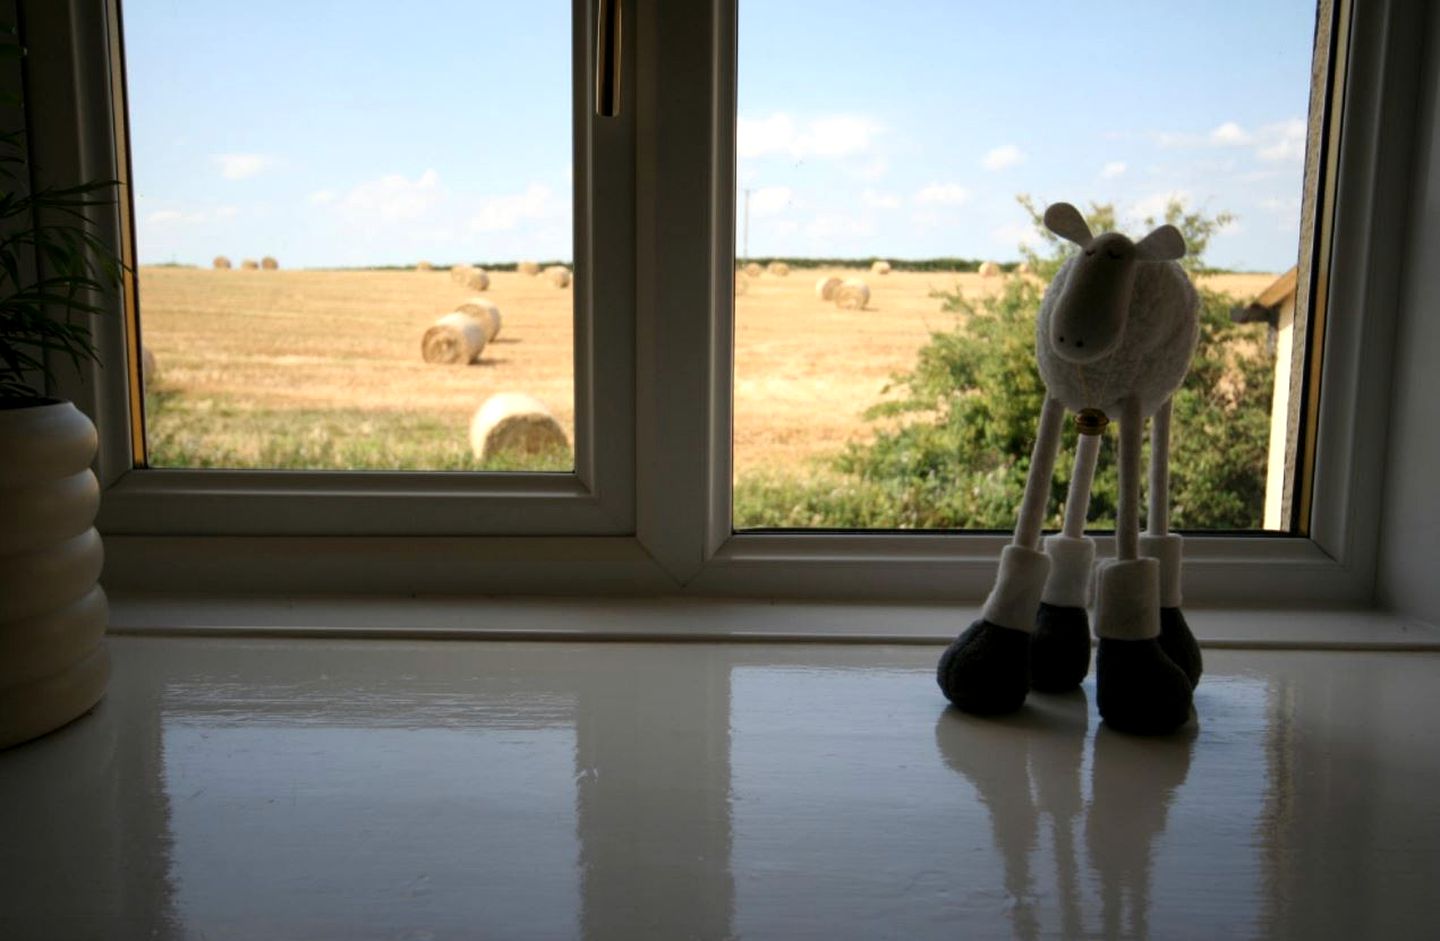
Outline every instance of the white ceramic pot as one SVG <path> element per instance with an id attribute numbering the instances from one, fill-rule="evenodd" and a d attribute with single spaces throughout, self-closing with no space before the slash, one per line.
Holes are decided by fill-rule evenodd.
<path id="1" fill-rule="evenodd" d="M 70 403 L 48 400 L 41 404 L 13 408 L 0 401 L 0 748 L 24 742 L 65 725 L 93 707 L 105 692 L 110 663 L 103 639 L 108 613 L 105 595 L 97 582 L 103 562 L 101 540 L 93 525 L 99 502 L 99 485 L 90 467 L 98 445 L 94 425 Z"/>

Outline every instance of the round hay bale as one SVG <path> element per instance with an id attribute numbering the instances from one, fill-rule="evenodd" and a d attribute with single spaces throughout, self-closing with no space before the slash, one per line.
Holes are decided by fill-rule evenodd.
<path id="1" fill-rule="evenodd" d="M 141 351 L 141 379 L 142 389 L 147 388 L 158 376 L 158 363 L 156 357 L 150 349 L 142 346 Z"/>
<path id="2" fill-rule="evenodd" d="M 493 341 L 500 331 L 502 321 L 499 308 L 494 302 L 484 297 L 473 297 L 458 306 L 455 312 L 467 315 L 481 321 L 486 327 L 485 343 Z"/>
<path id="3" fill-rule="evenodd" d="M 228 257 L 221 255 L 215 257 L 212 262 L 212 267 L 217 270 L 231 270 L 232 264 Z"/>
<path id="4" fill-rule="evenodd" d="M 470 271 L 474 270 L 472 266 L 461 264 L 450 267 L 450 279 L 457 284 L 463 284 L 466 280 Z"/>
<path id="5" fill-rule="evenodd" d="M 541 270 L 541 266 L 536 262 L 532 261 L 522 261 L 517 264 L 516 269 L 518 273 L 530 276 L 535 276 L 539 274 Z"/>
<path id="6" fill-rule="evenodd" d="M 1002 273 L 999 265 L 992 261 L 986 261 L 981 264 L 978 269 L 979 275 L 984 278 L 994 277 Z"/>
<path id="7" fill-rule="evenodd" d="M 544 274 L 551 284 L 558 288 L 565 288 L 569 286 L 571 281 L 571 272 L 564 266 L 557 265 L 546 268 Z"/>
<path id="8" fill-rule="evenodd" d="M 482 269 L 476 268 L 472 268 L 467 272 L 463 283 L 466 288 L 473 291 L 483 291 L 488 290 L 490 283 L 490 278 L 487 272 Z"/>
<path id="9" fill-rule="evenodd" d="M 422 357 L 426 363 L 453 365 L 467 365 L 480 357 L 486 342 L 487 323 L 466 313 L 453 312 L 440 317 L 422 336 Z"/>
<path id="10" fill-rule="evenodd" d="M 536 455 L 568 447 L 569 442 L 562 428 L 544 404 L 532 396 L 520 393 L 499 393 L 489 397 L 474 414 L 470 426 L 471 453 L 482 462 L 502 454 Z"/>
<path id="11" fill-rule="evenodd" d="M 246 259 L 241 262 L 241 270 L 259 270 L 259 263 L 252 259 Z"/>
<path id="12" fill-rule="evenodd" d="M 1024 276 L 1030 276 L 1033 272 L 1032 266 L 1027 262 L 1022 262 L 1016 270 L 1017 274 Z"/>
<path id="13" fill-rule="evenodd" d="M 871 267 L 871 271 L 877 275 L 888 275 L 893 270 L 890 262 L 883 260 L 876 260 Z"/>
<path id="14" fill-rule="evenodd" d="M 734 292 L 736 296 L 744 295 L 748 290 L 749 284 L 749 280 L 743 272 L 736 272 L 735 279 L 735 285 Z"/>
<path id="15" fill-rule="evenodd" d="M 744 273 L 751 278 L 757 278 L 761 276 L 764 270 L 760 264 L 752 262 L 743 267 Z"/>
<path id="16" fill-rule="evenodd" d="M 278 261 L 272 256 L 264 256 L 260 263 L 261 268 L 265 270 L 278 270 L 279 266 Z"/>
<path id="17" fill-rule="evenodd" d="M 785 263 L 777 261 L 773 261 L 766 267 L 769 274 L 780 277 L 788 276 L 790 272 L 789 266 Z"/>
<path id="18" fill-rule="evenodd" d="M 858 279 L 848 279 L 837 287 L 833 295 L 834 301 L 838 309 L 853 310 L 863 310 L 867 305 L 870 298 L 870 290 L 864 282 Z"/>
<path id="19" fill-rule="evenodd" d="M 422 260 L 416 263 L 415 268 L 418 271 L 432 271 L 434 266 L 430 262 Z"/>
<path id="20" fill-rule="evenodd" d="M 830 276 L 818 279 L 815 286 L 815 291 L 818 298 L 824 301 L 833 301 L 836 290 L 842 285 L 842 281 L 839 277 Z"/>

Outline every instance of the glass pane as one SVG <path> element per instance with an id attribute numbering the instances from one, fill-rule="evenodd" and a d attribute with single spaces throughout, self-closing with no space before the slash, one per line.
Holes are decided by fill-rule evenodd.
<path id="1" fill-rule="evenodd" d="M 184 3 L 126 0 L 124 18 L 149 463 L 153 467 L 422 470 L 565 470 L 572 467 L 573 401 L 571 5 L 429 2 L 398 8 L 392 3 Z"/>
<path id="2" fill-rule="evenodd" d="M 991 3 L 902 0 L 883 11 L 862 3 L 777 0 L 740 6 L 739 45 L 734 526 L 738 528 L 1009 529 L 1015 521 L 1044 390 L 1035 365 L 1035 320 L 1041 296 L 1068 248 L 1037 224 L 1047 203 L 1067 200 L 1086 210 L 1094 231 L 1117 229 L 1137 239 L 1163 220 L 1177 223 L 1190 241 L 1185 266 L 1202 292 L 1201 341 L 1189 378 L 1176 397 L 1171 500 L 1176 528 L 1220 530 L 1283 528 L 1273 491 L 1290 464 L 1284 406 L 1272 410 L 1272 389 L 1288 389 L 1312 75 L 1316 0 L 1194 5 Z M 1092 527 L 1112 527 L 1116 492 L 1113 424 L 1102 450 L 1090 515 Z M 1076 438 L 1067 419 L 1047 525 L 1057 527 Z"/>

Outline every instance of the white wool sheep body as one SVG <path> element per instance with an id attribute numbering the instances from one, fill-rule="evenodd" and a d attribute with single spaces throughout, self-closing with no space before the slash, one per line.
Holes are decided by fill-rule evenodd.
<path id="1" fill-rule="evenodd" d="M 1169 532 L 1168 467 L 1172 397 L 1184 381 L 1198 338 L 1198 294 L 1177 261 L 1186 252 L 1183 236 L 1172 226 L 1164 224 L 1136 243 L 1117 233 L 1092 234 L 1078 209 L 1060 202 L 1047 208 L 1043 221 L 1051 231 L 1081 248 L 1062 266 L 1043 297 L 1036 324 L 1036 360 L 1047 389 L 1012 542 L 1002 552 L 996 580 L 979 619 L 952 643 L 941 658 L 937 676 L 946 697 L 963 710 L 990 715 L 1020 708 L 1030 688 L 1056 693 L 1076 689 L 1090 668 L 1090 627 L 1086 611 L 1091 599 L 1096 543 L 1084 534 L 1090 494 L 1102 434 L 1111 419 L 1119 421 L 1119 491 L 1115 523 L 1116 558 L 1102 563 L 1095 578 L 1096 685 L 1098 710 L 1106 723 L 1127 732 L 1164 733 L 1186 723 L 1202 668 L 1200 651 L 1180 611 L 1181 537 Z M 1065 411 L 1075 411 L 1079 437 L 1060 534 L 1041 539 Z M 1152 428 L 1147 532 L 1139 534 L 1141 445 L 1147 418 Z"/>

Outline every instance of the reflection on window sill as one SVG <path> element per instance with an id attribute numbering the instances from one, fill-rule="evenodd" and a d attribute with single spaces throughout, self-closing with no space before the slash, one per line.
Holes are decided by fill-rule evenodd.
<path id="1" fill-rule="evenodd" d="M 514 639 L 601 639 L 605 640 L 814 642 L 931 644 L 947 642 L 977 615 L 979 605 L 913 605 L 688 598 L 630 599 L 603 598 L 459 597 L 401 598 L 325 596 L 232 597 L 135 594 L 112 597 L 111 632 L 121 634 L 212 634 L 283 636 Z M 1440 650 L 1440 627 L 1386 612 L 1356 608 L 1224 608 L 1187 606 L 1186 617 L 1203 645 L 1210 648 Z"/>

